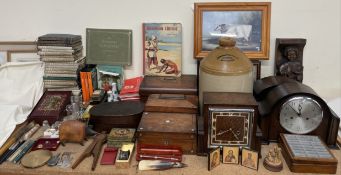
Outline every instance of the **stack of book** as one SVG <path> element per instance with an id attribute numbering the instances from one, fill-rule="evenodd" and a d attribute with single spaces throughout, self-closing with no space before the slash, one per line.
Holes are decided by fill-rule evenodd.
<path id="1" fill-rule="evenodd" d="M 107 137 L 107 147 L 114 147 L 119 148 L 125 143 L 129 143 L 133 142 L 133 143 L 135 142 L 134 138 L 135 140 L 134 134 L 135 136 L 135 129 L 131 128 L 112 128 L 108 136 Z"/>
<path id="2" fill-rule="evenodd" d="M 141 83 L 142 83 L 143 77 L 138 77 L 134 78 L 128 79 L 125 80 L 122 88 L 120 92 L 119 97 L 122 100 L 120 101 L 135 100 L 140 100 L 139 91 Z"/>
<path id="3" fill-rule="evenodd" d="M 84 65 L 85 60 L 83 56 L 83 49 L 81 37 L 80 35 L 62 34 L 45 34 L 47 35 L 40 36 L 37 43 L 38 47 L 38 55 L 40 55 L 42 61 L 45 62 L 44 88 L 48 90 L 72 90 L 79 89 L 77 81 L 77 73 L 80 68 Z"/>

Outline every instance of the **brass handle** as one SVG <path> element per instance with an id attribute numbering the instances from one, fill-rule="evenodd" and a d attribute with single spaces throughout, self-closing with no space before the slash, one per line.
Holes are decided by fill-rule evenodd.
<path id="1" fill-rule="evenodd" d="M 164 140 L 164 145 L 169 145 L 169 141 L 168 140 Z"/>

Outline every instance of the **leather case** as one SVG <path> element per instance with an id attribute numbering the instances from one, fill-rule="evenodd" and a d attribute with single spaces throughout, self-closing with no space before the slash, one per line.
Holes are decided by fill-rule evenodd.
<path id="1" fill-rule="evenodd" d="M 59 138 L 41 138 L 37 140 L 33 146 L 31 150 L 31 151 L 40 150 L 38 149 L 43 149 L 52 151 L 56 151 L 60 144 L 60 142 Z"/>
<path id="2" fill-rule="evenodd" d="M 117 148 L 108 148 L 108 147 L 104 149 L 102 157 L 100 163 L 102 165 L 114 165 L 115 163 L 116 158 L 118 150 Z"/>

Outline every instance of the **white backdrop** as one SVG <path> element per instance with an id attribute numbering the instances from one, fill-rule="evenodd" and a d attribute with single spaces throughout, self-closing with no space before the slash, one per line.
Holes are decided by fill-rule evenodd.
<path id="1" fill-rule="evenodd" d="M 85 28 L 96 28 L 129 29 L 133 29 L 133 65 L 126 68 L 126 77 L 134 77 L 142 74 L 142 61 L 143 57 L 142 50 L 142 22 L 182 22 L 183 30 L 183 72 L 187 74 L 196 74 L 196 63 L 193 57 L 193 3 L 199 1 L 193 0 L 90 0 L 33 0 L 29 1 L 15 0 L 1 0 L 1 5 L 0 14 L 1 18 L 0 27 L 0 41 L 15 40 L 35 40 L 39 36 L 48 33 L 64 33 L 81 34 L 85 39 Z M 341 73 L 340 36 L 341 30 L 340 23 L 341 19 L 340 15 L 341 7 L 340 0 L 271 0 L 272 4 L 270 38 L 270 61 L 262 61 L 262 77 L 268 76 L 273 74 L 275 38 L 307 38 L 307 43 L 304 50 L 304 83 L 310 86 L 323 97 L 329 99 L 336 95 L 341 96 Z"/>

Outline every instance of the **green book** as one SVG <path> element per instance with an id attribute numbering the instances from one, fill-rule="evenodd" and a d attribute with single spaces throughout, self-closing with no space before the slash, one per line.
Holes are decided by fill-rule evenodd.
<path id="1" fill-rule="evenodd" d="M 132 30 L 105 29 L 101 29 L 87 28 L 86 31 L 86 64 L 96 64 L 117 65 L 131 65 L 132 61 Z"/>

